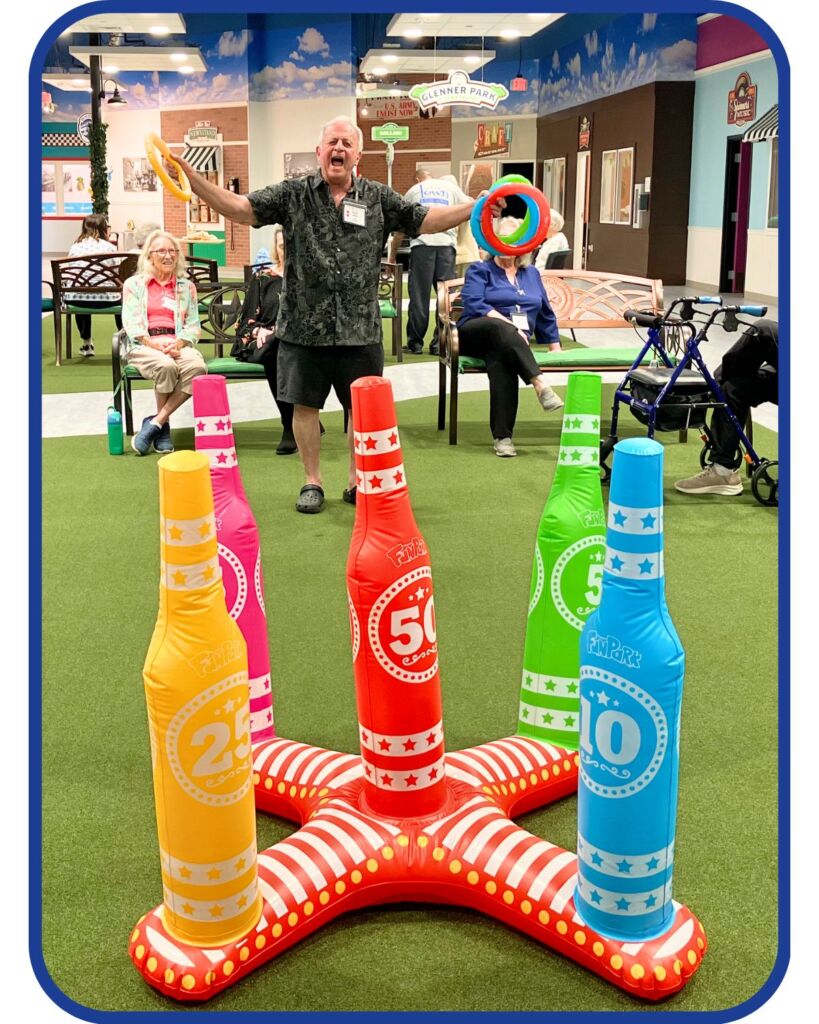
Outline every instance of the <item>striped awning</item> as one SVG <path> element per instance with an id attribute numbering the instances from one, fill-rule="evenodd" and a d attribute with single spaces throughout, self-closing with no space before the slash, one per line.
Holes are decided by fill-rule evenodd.
<path id="1" fill-rule="evenodd" d="M 778 104 L 776 104 L 745 131 L 742 140 L 743 142 L 752 143 L 778 138 Z"/>
<path id="2" fill-rule="evenodd" d="M 218 147 L 201 145 L 186 147 L 182 154 L 183 159 L 189 162 L 197 172 L 214 171 L 218 170 L 217 161 L 217 153 Z"/>

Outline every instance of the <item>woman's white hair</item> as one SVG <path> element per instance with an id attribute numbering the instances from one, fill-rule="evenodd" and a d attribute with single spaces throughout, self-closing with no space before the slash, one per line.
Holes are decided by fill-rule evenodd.
<path id="1" fill-rule="evenodd" d="M 332 125 L 339 123 L 343 123 L 354 129 L 357 135 L 360 153 L 364 150 L 364 137 L 361 129 L 348 115 L 340 115 L 329 120 L 322 125 L 320 130 L 318 144 L 320 147 L 323 143 L 326 129 Z"/>
<path id="2" fill-rule="evenodd" d="M 177 278 L 184 278 L 186 274 L 185 262 L 182 256 L 181 248 L 177 239 L 166 231 L 160 229 L 151 232 L 145 240 L 137 262 L 137 269 L 138 273 L 145 275 L 153 272 L 150 255 L 150 251 L 157 239 L 165 239 L 176 252 L 176 260 L 174 273 Z"/>
<path id="3" fill-rule="evenodd" d="M 565 218 L 557 211 L 551 208 L 550 213 L 550 234 L 556 234 L 562 231 L 565 224 Z"/>
<path id="4" fill-rule="evenodd" d="M 523 223 L 522 219 L 507 215 L 495 221 L 494 228 L 496 234 L 501 238 L 511 234 Z M 531 252 L 515 257 L 515 266 L 528 266 L 531 262 Z M 487 259 L 494 259 L 493 254 L 487 254 Z"/>

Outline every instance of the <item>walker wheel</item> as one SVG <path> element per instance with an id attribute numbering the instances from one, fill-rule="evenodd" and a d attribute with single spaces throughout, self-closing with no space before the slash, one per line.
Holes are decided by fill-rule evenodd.
<path id="1" fill-rule="evenodd" d="M 753 472 L 751 480 L 752 491 L 757 501 L 764 506 L 773 507 L 778 506 L 778 461 L 762 460 Z"/>
<path id="2" fill-rule="evenodd" d="M 699 459 L 702 470 L 708 468 L 713 462 L 712 456 L 713 446 L 710 441 L 706 441 L 700 451 Z M 742 449 L 737 447 L 734 454 L 734 463 L 740 465 L 745 461 Z"/>

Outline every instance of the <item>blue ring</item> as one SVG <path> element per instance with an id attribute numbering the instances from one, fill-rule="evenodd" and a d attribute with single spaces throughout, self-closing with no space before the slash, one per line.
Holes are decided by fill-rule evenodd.
<path id="1" fill-rule="evenodd" d="M 495 189 L 506 183 L 497 181 L 489 190 L 489 195 L 479 198 L 474 205 L 470 219 L 470 226 L 477 245 L 494 256 L 503 255 L 487 242 L 481 227 L 481 216 L 484 203 Z M 516 245 L 521 246 L 527 244 L 535 235 L 539 229 L 540 212 L 534 201 L 528 196 L 523 195 L 522 197 L 530 212 L 535 215 L 531 219 L 530 227 L 522 238 L 517 241 Z"/>

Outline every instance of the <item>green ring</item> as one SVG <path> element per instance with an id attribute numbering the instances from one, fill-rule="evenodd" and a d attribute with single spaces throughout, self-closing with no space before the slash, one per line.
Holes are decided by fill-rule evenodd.
<path id="1" fill-rule="evenodd" d="M 527 204 L 526 214 L 520 225 L 508 236 L 497 235 L 497 238 L 505 244 L 510 245 L 515 245 L 522 236 L 526 233 L 529 227 L 531 213 Z M 531 186 L 531 183 L 525 176 L 517 174 L 508 174 L 497 180 L 492 187 L 494 189 L 496 186 L 507 183 L 523 183 Z"/>

